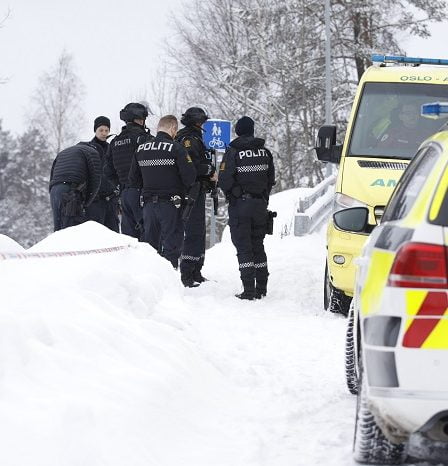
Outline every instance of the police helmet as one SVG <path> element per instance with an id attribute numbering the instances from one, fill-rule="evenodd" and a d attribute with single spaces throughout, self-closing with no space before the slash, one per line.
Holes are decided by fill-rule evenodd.
<path id="1" fill-rule="evenodd" d="M 120 112 L 120 119 L 127 123 L 128 122 L 132 122 L 136 119 L 140 119 L 145 120 L 148 116 L 148 110 L 146 106 L 140 103 L 128 103 Z"/>
<path id="2" fill-rule="evenodd" d="M 208 115 L 206 113 L 202 108 L 198 107 L 191 107 L 186 110 L 182 115 L 181 122 L 184 126 L 192 126 L 198 124 L 202 125 L 205 121 L 209 119 Z"/>

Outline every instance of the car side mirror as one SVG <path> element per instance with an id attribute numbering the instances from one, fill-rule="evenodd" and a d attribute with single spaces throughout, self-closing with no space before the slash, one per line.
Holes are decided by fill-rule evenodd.
<path id="1" fill-rule="evenodd" d="M 351 232 L 365 232 L 367 228 L 368 222 L 368 218 L 369 212 L 367 208 L 363 207 L 353 207 L 355 208 L 344 209 L 337 212 L 333 214 L 333 219 L 334 223 L 338 229 Z"/>
<path id="2" fill-rule="evenodd" d="M 323 161 L 321 162 L 339 163 L 340 161 L 342 150 L 342 145 L 336 145 L 336 134 L 337 130 L 335 125 L 324 125 L 319 129 L 315 147 L 316 152 L 318 160 Z"/>

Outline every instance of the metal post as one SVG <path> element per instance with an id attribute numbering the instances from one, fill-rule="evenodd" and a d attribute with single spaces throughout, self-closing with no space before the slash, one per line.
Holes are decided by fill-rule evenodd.
<path id="1" fill-rule="evenodd" d="M 326 40 L 325 47 L 326 87 L 325 110 L 325 121 L 326 125 L 332 125 L 332 84 L 331 61 L 331 41 L 330 18 L 330 0 L 325 0 L 325 22 Z M 331 163 L 326 163 L 326 177 L 331 176 L 332 172 L 332 167 Z"/>
<path id="2" fill-rule="evenodd" d="M 326 79 L 325 121 L 328 126 L 332 123 L 332 92 L 331 85 L 332 81 L 331 70 L 331 42 L 330 19 L 330 0 L 325 0 L 325 19 L 326 41 L 325 51 Z"/>
<path id="3" fill-rule="evenodd" d="M 216 217 L 214 213 L 213 197 L 212 199 L 211 197 L 211 209 L 210 230 L 210 247 L 214 246 L 216 242 Z M 217 162 L 216 164 L 217 158 L 216 152 L 215 150 L 213 157 L 213 163 L 217 171 Z"/>

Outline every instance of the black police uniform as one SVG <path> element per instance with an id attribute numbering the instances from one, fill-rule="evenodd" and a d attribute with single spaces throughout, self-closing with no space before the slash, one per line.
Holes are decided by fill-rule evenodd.
<path id="1" fill-rule="evenodd" d="M 177 268 L 183 240 L 182 207 L 182 202 L 188 189 L 193 183 L 196 177 L 196 170 L 190 157 L 180 144 L 173 140 L 169 134 L 159 131 L 154 139 L 140 145 L 134 155 L 130 171 L 129 178 L 132 185 L 142 188 L 142 194 L 144 201 L 143 213 L 144 229 L 144 240 L 148 242 L 164 257 L 172 263 L 173 267 Z"/>
<path id="2" fill-rule="evenodd" d="M 100 187 L 101 177 L 101 160 L 97 150 L 91 143 L 81 142 L 74 146 L 65 149 L 57 155 L 52 165 L 50 177 L 50 200 L 53 213 L 54 227 L 55 231 L 82 223 L 87 220 L 85 210 L 91 203 L 96 196 Z"/>
<path id="3" fill-rule="evenodd" d="M 110 156 L 108 141 L 102 141 L 95 137 L 90 142 L 95 145 L 101 158 L 102 170 L 101 182 L 98 194 L 90 205 L 86 209 L 86 215 L 89 220 L 95 221 L 104 225 L 115 232 L 119 232 L 119 224 L 118 211 L 119 207 L 118 202 L 118 195 L 117 186 L 106 174 L 106 168 L 108 160 Z"/>
<path id="4" fill-rule="evenodd" d="M 197 181 L 201 183 L 201 188 L 198 196 L 194 204 L 189 217 L 185 224 L 185 234 L 180 266 L 181 275 L 184 285 L 190 286 L 193 281 L 200 282 L 204 281 L 201 272 L 205 256 L 206 228 L 205 210 L 206 194 L 210 181 L 210 177 L 215 173 L 215 168 L 212 164 L 212 160 L 207 157 L 207 151 L 202 139 L 202 131 L 200 127 L 194 126 L 187 126 L 179 131 L 176 138 L 185 148 L 193 161 L 197 172 Z"/>
<path id="5" fill-rule="evenodd" d="M 122 129 L 122 131 L 110 142 L 110 149 L 111 155 L 106 171 L 107 176 L 120 185 L 120 194 L 122 214 L 121 225 L 121 232 L 130 236 L 141 239 L 143 231 L 142 209 L 140 203 L 140 191 L 136 186 L 132 186 L 129 182 L 129 172 L 133 156 L 139 144 L 139 137 L 145 140 L 151 136 L 142 125 L 132 122 L 128 122 Z"/>
<path id="6" fill-rule="evenodd" d="M 243 283 L 244 292 L 236 296 L 243 299 L 250 299 L 259 298 L 266 295 L 267 289 L 268 272 L 267 259 L 263 243 L 266 232 L 267 220 L 267 208 L 270 191 L 275 182 L 275 172 L 271 153 L 264 146 L 265 140 L 249 135 L 244 135 L 232 141 L 223 158 L 220 168 L 218 183 L 229 201 L 229 223 L 232 241 L 236 248 L 241 279 Z"/>

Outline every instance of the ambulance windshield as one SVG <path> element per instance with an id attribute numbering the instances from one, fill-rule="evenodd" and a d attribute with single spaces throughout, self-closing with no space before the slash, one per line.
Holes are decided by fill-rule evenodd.
<path id="1" fill-rule="evenodd" d="M 348 156 L 411 159 L 415 154 L 420 144 L 431 135 L 439 130 L 444 122 L 437 120 L 432 120 L 421 117 L 421 104 L 438 101 L 448 101 L 448 85 L 417 84 L 403 83 L 366 83 L 364 87 L 362 97 L 358 108 L 349 149 Z"/>

